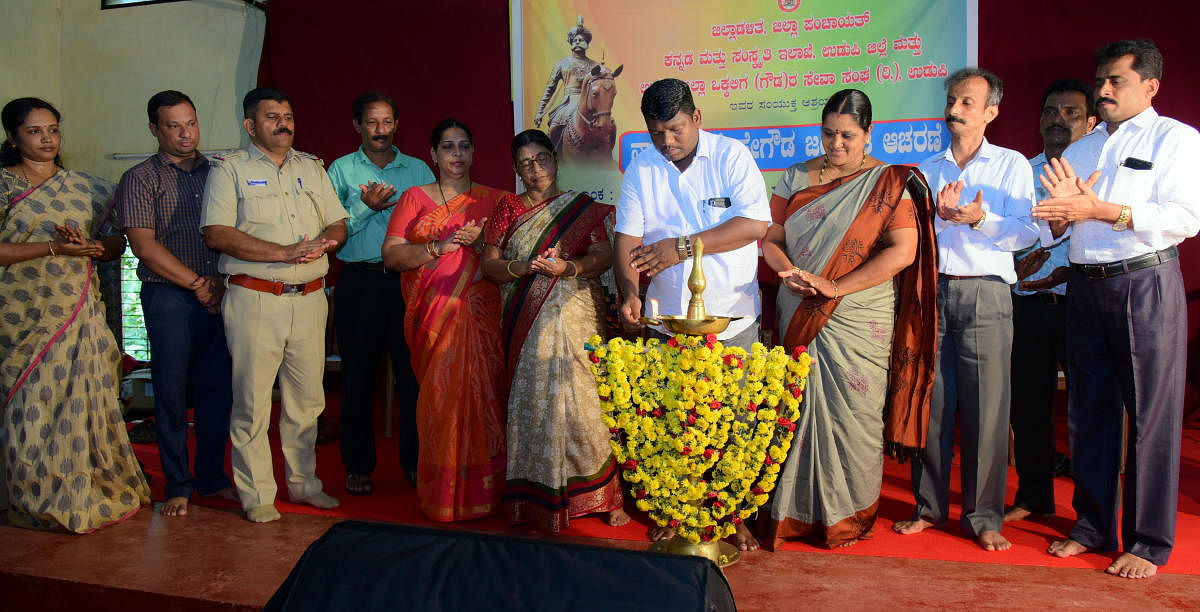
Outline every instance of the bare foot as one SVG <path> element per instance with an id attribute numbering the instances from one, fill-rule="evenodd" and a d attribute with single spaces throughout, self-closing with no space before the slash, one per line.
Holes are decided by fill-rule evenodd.
<path id="1" fill-rule="evenodd" d="M 675 536 L 675 531 L 673 528 L 656 526 L 650 530 L 650 537 L 652 541 L 660 541 L 669 539 Z"/>
<path id="2" fill-rule="evenodd" d="M 744 523 L 737 524 L 736 531 L 734 538 L 736 546 L 742 551 L 751 551 L 759 549 L 759 543 Z"/>
<path id="3" fill-rule="evenodd" d="M 986 551 L 998 551 L 1010 549 L 1012 544 L 997 531 L 993 530 L 985 530 L 978 535 L 976 539 L 977 544 Z"/>
<path id="4" fill-rule="evenodd" d="M 1029 510 L 1021 506 L 1013 505 L 1005 512 L 1003 520 L 1005 522 L 1012 522 L 1024 520 L 1033 514 Z"/>
<path id="5" fill-rule="evenodd" d="M 848 548 L 852 546 L 857 543 L 858 539 L 851 539 L 840 543 L 836 545 L 836 548 Z"/>
<path id="6" fill-rule="evenodd" d="M 923 519 L 913 519 L 915 520 L 900 521 L 893 524 L 892 528 L 894 532 L 903 535 L 910 535 L 919 533 L 932 526 L 932 523 Z"/>
<path id="7" fill-rule="evenodd" d="M 1071 557 L 1087 551 L 1087 547 L 1072 539 L 1066 539 L 1053 542 L 1047 549 L 1048 553 L 1061 558 Z"/>
<path id="8" fill-rule="evenodd" d="M 1157 571 L 1157 566 L 1147 560 L 1127 552 L 1119 556 L 1105 571 L 1109 574 L 1116 575 L 1124 578 L 1137 579 L 1147 578 L 1156 575 Z"/>
<path id="9" fill-rule="evenodd" d="M 231 501 L 238 501 L 239 499 L 234 487 L 230 486 L 201 496 L 204 497 L 214 497 Z"/>
<path id="10" fill-rule="evenodd" d="M 188 514 L 189 497 L 171 497 L 164 502 L 159 511 L 163 516 L 183 516 Z"/>
<path id="11" fill-rule="evenodd" d="M 607 522 L 610 526 L 619 527 L 629 523 L 631 519 L 630 517 L 623 508 L 619 508 L 607 513 Z"/>

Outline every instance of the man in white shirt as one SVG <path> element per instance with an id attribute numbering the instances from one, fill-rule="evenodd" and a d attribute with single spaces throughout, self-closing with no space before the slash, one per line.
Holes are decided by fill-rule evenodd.
<path id="1" fill-rule="evenodd" d="M 1047 552 L 1064 558 L 1090 550 L 1124 552 L 1105 571 L 1127 578 L 1150 577 L 1167 561 L 1174 544 L 1186 358 L 1186 301 L 1176 245 L 1200 230 L 1200 134 L 1192 127 L 1157 114 L 1151 103 L 1160 86 L 1162 55 L 1149 39 L 1117 41 L 1096 51 L 1096 109 L 1103 122 L 1065 151 L 1064 161 L 1043 177 L 1051 198 L 1038 204 L 1034 216 L 1049 222 L 1042 239 L 1071 235 L 1068 322 L 1069 399 L 1068 416 L 1076 487 L 1073 503 L 1079 517 L 1068 538 L 1053 543 Z M 1123 420 L 1129 414 L 1123 494 L 1120 475 Z"/>
<path id="2" fill-rule="evenodd" d="M 1060 366 L 1066 371 L 1066 282 L 1069 271 L 1069 239 L 1055 244 L 1046 243 L 1017 254 L 1016 268 L 1018 283 L 1013 289 L 1013 335 L 1010 418 L 1014 437 L 1013 451 L 1019 484 L 1012 505 L 1005 511 L 1005 521 L 1023 520 L 1031 515 L 1055 515 L 1053 480 L 1061 461 L 1069 470 L 1069 461 L 1055 450 L 1054 414 Z M 1034 176 L 1038 176 L 1050 159 L 1059 158 L 1067 147 L 1095 126 L 1093 94 L 1087 84 L 1075 79 L 1058 79 L 1046 88 L 1042 98 L 1039 131 L 1043 139 L 1044 151 L 1030 160 Z M 1035 183 L 1035 195 L 1039 201 L 1048 197 L 1044 187 Z"/>
<path id="3" fill-rule="evenodd" d="M 988 124 L 998 115 L 1003 83 L 995 74 L 978 68 L 964 68 L 947 77 L 946 125 L 952 136 L 951 147 L 919 164 L 931 188 L 937 190 L 935 228 L 938 246 L 938 364 L 934 382 L 927 447 L 912 464 L 912 485 L 917 507 L 912 520 L 897 522 L 892 528 L 900 534 L 915 534 L 947 520 L 949 509 L 949 481 L 957 418 L 962 434 L 962 527 L 984 550 L 1003 550 L 1012 546 L 1001 534 L 1007 473 L 1010 365 L 1012 338 L 1012 304 L 1009 285 L 1017 282 L 1012 252 L 1034 244 L 1039 232 L 1030 215 L 1034 190 L 1031 167 L 1020 153 L 990 144 L 983 135 Z"/>
<path id="4" fill-rule="evenodd" d="M 657 300 L 660 315 L 684 315 L 691 295 L 686 283 L 692 265 L 681 265 L 691 257 L 692 241 L 703 239 L 703 267 L 708 285 L 703 295 L 708 314 L 741 317 L 717 337 L 723 344 L 748 349 L 759 340 L 760 302 L 757 279 L 758 258 L 757 241 L 764 236 L 771 218 L 764 180 L 748 149 L 738 141 L 701 130 L 701 111 L 696 108 L 688 85 L 677 79 L 663 79 L 652 84 L 643 94 L 641 108 L 654 149 L 646 149 L 634 159 L 625 172 L 616 209 L 614 270 L 621 296 L 620 315 L 625 326 L 636 327 L 644 309 L 639 294 L 639 274 L 651 276 L 646 298 Z M 741 524 L 736 539 L 743 551 L 756 548 L 758 543 Z M 672 530 L 660 528 L 651 533 L 654 539 L 671 538 Z"/>

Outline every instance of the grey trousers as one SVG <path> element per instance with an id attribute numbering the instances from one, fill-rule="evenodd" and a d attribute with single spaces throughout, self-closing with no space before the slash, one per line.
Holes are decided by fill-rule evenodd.
<path id="1" fill-rule="evenodd" d="M 938 281 L 938 357 L 932 398 L 928 442 L 920 458 L 912 463 L 912 486 L 916 503 L 915 517 L 938 525 L 948 519 L 950 471 L 957 425 L 961 433 L 962 528 L 972 538 L 985 531 L 1001 531 L 1007 477 L 1011 353 L 1013 332 L 1011 288 L 998 277 L 953 278 L 942 275 Z"/>
<path id="2" fill-rule="evenodd" d="M 1122 549 L 1157 565 L 1164 565 L 1172 552 L 1177 513 L 1182 417 L 1186 371 L 1186 296 L 1178 259 L 1152 267 L 1105 279 L 1091 279 L 1073 271 L 1069 281 L 1070 302 L 1067 319 L 1068 365 L 1068 419 L 1075 488 L 1073 504 L 1079 518 L 1069 536 L 1087 547 L 1107 552 L 1118 549 L 1118 525 Z M 1130 417 L 1123 489 L 1120 475 L 1122 430 L 1126 413 Z"/>

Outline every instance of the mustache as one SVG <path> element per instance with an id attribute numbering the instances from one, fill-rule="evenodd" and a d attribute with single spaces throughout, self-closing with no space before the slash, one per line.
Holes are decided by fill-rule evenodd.
<path id="1" fill-rule="evenodd" d="M 1071 131 L 1066 126 L 1059 124 L 1055 124 L 1048 127 L 1047 130 L 1060 130 L 1066 132 Z"/>
<path id="2" fill-rule="evenodd" d="M 955 122 L 965 125 L 966 121 L 956 116 L 951 115 L 947 115 L 944 120 L 948 123 Z"/>
<path id="3" fill-rule="evenodd" d="M 1114 99 L 1105 97 L 1097 98 L 1094 104 L 1098 105 L 1105 102 L 1115 104 L 1118 102 Z"/>
<path id="4" fill-rule="evenodd" d="M 278 135 L 285 134 L 292 135 L 293 131 L 285 127 L 280 127 L 273 132 L 273 135 Z"/>
<path id="5" fill-rule="evenodd" d="M 385 142 L 387 141 L 389 137 L 385 135 L 376 135 L 371 137 L 371 140 L 381 142 Z"/>

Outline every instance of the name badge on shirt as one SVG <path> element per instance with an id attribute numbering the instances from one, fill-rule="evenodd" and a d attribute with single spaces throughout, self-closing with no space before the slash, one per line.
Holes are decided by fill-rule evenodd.
<path id="1" fill-rule="evenodd" d="M 732 205 L 730 198 L 726 197 L 718 197 L 714 198 L 710 198 L 705 201 L 706 205 L 713 207 L 722 208 L 730 208 Z"/>
<path id="2" fill-rule="evenodd" d="M 268 186 L 268 181 L 266 180 L 247 180 L 247 186 Z"/>
<path id="3" fill-rule="evenodd" d="M 1131 157 L 1127 157 L 1120 165 L 1135 170 L 1148 170 L 1153 168 L 1153 162 Z"/>

